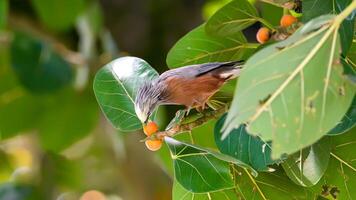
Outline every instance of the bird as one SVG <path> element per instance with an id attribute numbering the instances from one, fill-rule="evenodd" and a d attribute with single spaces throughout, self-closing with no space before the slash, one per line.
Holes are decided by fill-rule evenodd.
<path id="1" fill-rule="evenodd" d="M 214 95 L 226 82 L 239 76 L 243 67 L 244 61 L 231 61 L 229 62 L 215 62 L 191 65 L 186 66 L 169 70 L 163 73 L 157 78 L 151 81 L 146 81 L 138 90 L 136 96 L 134 105 L 136 114 L 143 125 L 147 123 L 151 115 L 158 106 L 163 105 L 185 105 L 188 111 L 192 108 L 204 108 L 210 97 Z"/>

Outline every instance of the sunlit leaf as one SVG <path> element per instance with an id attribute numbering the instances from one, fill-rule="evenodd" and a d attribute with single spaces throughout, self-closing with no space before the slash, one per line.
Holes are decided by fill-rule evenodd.
<path id="1" fill-rule="evenodd" d="M 207 33 L 212 35 L 223 36 L 227 36 L 239 33 L 239 32 L 260 20 L 260 19 L 254 6 L 253 6 L 246 0 L 233 0 L 220 9 L 211 17 L 210 17 L 205 26 Z"/>
<path id="2" fill-rule="evenodd" d="M 223 140 L 221 140 L 221 129 L 226 118 L 224 114 L 216 124 L 214 132 L 215 137 L 215 141 L 220 151 L 225 154 L 229 155 L 238 159 L 250 165 L 255 169 L 259 171 L 268 171 L 269 169 L 268 165 L 272 165 L 278 161 L 271 159 L 271 149 L 270 144 L 266 143 L 256 136 L 252 136 L 247 133 L 245 129 L 244 125 L 232 130 L 232 132 Z"/>
<path id="3" fill-rule="evenodd" d="M 114 127 L 122 131 L 133 131 L 142 128 L 141 122 L 136 116 L 134 108 L 134 103 L 137 91 L 144 82 L 158 77 L 158 73 L 146 62 L 140 58 L 132 57 L 121 57 L 109 63 L 99 70 L 96 75 L 93 86 L 95 95 L 100 106 L 105 115 Z"/>
<path id="4" fill-rule="evenodd" d="M 319 141 L 309 147 L 305 148 L 297 153 L 290 155 L 282 164 L 285 171 L 292 181 L 302 186 L 309 187 L 317 184 L 324 174 L 328 166 L 330 154 L 331 147 L 330 138 L 328 137 L 324 137 Z"/>
<path id="5" fill-rule="evenodd" d="M 176 43 L 169 52 L 167 56 L 167 65 L 171 68 L 193 64 L 220 61 L 233 61 L 246 59 L 250 55 L 252 54 L 257 46 L 252 44 L 247 43 L 246 39 L 241 32 L 237 33 L 232 36 L 226 37 L 222 37 L 208 36 L 205 32 L 204 24 L 192 30 L 192 31 L 187 34 Z"/>
<path id="6" fill-rule="evenodd" d="M 247 62 L 241 74 L 232 105 L 224 126 L 224 137 L 233 129 L 243 124 L 247 124 L 247 131 L 254 135 L 258 135 L 265 141 L 272 141 L 272 157 L 276 158 L 285 153 L 290 154 L 314 143 L 334 127 L 343 117 L 350 105 L 355 94 L 355 88 L 342 74 L 343 69 L 339 61 L 339 52 L 340 48 L 337 29 L 332 25 L 333 16 L 328 15 L 314 19 L 302 27 L 289 38 L 281 42 L 268 46 L 252 56 Z"/>
<path id="7" fill-rule="evenodd" d="M 210 150 L 205 149 L 175 140 L 175 139 L 166 137 L 165 140 L 171 152 L 174 164 L 175 178 L 181 185 L 189 191 L 196 192 L 209 192 L 233 187 L 233 181 L 230 172 L 230 167 L 231 163 L 247 168 L 253 172 L 256 175 L 253 169 L 246 164 L 236 159 Z"/>
<path id="8" fill-rule="evenodd" d="M 71 67 L 61 56 L 57 54 L 49 44 L 32 37 L 24 33 L 16 33 L 11 46 L 11 58 L 12 66 L 21 83 L 29 90 L 36 93 L 45 93 L 52 92 L 70 83 L 72 79 L 73 75 Z"/>
<path id="9" fill-rule="evenodd" d="M 50 0 L 52 1 L 44 0 L 31 0 L 34 8 L 42 22 L 49 28 L 53 30 L 60 31 L 65 31 L 69 29 L 75 22 L 77 17 L 84 8 L 84 0 Z"/>
<path id="10" fill-rule="evenodd" d="M 302 0 L 303 14 L 303 21 L 306 22 L 312 19 L 321 15 L 328 14 L 338 14 L 344 10 L 353 0 L 325 0 L 321 1 L 317 0 Z M 339 33 L 340 35 L 342 49 L 343 55 L 346 55 L 350 48 L 354 32 L 354 28 L 356 12 L 352 14 L 344 20 L 340 27 Z"/>
<path id="11" fill-rule="evenodd" d="M 217 1 L 207 1 L 204 5 L 202 9 L 202 14 L 204 19 L 206 20 L 210 17 L 217 11 L 226 4 L 230 2 L 232 0 L 221 0 Z"/>

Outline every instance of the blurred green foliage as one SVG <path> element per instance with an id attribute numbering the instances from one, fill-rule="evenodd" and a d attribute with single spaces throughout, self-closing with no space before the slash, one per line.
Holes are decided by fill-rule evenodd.
<path id="1" fill-rule="evenodd" d="M 284 155 L 281 160 L 271 160 L 270 142 L 265 142 L 258 136 L 252 136 L 242 127 L 233 130 L 225 140 L 220 140 L 224 118 L 211 120 L 203 125 L 169 139 L 158 153 L 149 153 L 143 143 L 138 142 L 145 137 L 140 129 L 141 125 L 135 116 L 132 102 L 122 94 L 126 89 L 132 99 L 141 83 L 147 80 L 147 76 L 137 77 L 150 69 L 152 77 L 156 77 L 158 72 L 185 65 L 206 62 L 246 59 L 269 44 L 261 46 L 255 42 L 256 28 L 263 26 L 278 27 L 281 16 L 288 11 L 280 6 L 290 0 L 230 0 L 184 1 L 151 0 L 144 3 L 140 1 L 90 0 L 0 0 L 0 199 L 13 200 L 104 198 L 109 200 L 128 199 L 150 200 L 183 199 L 312 199 L 320 198 L 339 199 L 355 198 L 355 193 L 348 189 L 355 187 L 354 140 L 355 108 L 351 106 L 342 120 L 329 136 L 323 136 L 332 141 L 326 145 L 318 142 L 291 155 Z M 144 58 L 148 61 L 134 74 L 120 84 L 116 82 L 121 70 L 113 74 L 111 68 L 101 68 L 111 61 L 129 54 Z M 352 72 L 355 65 L 355 34 L 351 30 L 354 26 L 354 13 L 342 25 L 341 41 L 344 52 L 344 61 Z M 307 3 L 321 3 L 316 1 L 303 0 L 308 14 L 301 19 L 307 20 L 329 12 L 340 13 L 351 1 L 345 0 L 338 2 L 339 7 L 329 7 L 334 0 L 313 9 Z M 155 119 L 162 130 L 174 115 L 177 107 L 159 108 Z M 214 98 L 225 103 L 231 102 L 237 81 L 230 81 Z M 238 24 L 240 28 L 226 26 L 226 31 L 221 31 L 220 24 L 234 22 L 234 20 L 248 20 L 247 24 Z M 235 13 L 230 5 L 239 6 L 239 2 L 254 10 L 245 14 L 243 9 Z M 97 100 L 110 108 L 100 110 L 92 88 L 93 84 L 95 92 L 105 92 Z M 102 84 L 94 81 L 96 72 L 99 78 L 106 78 Z M 122 134 L 121 130 L 130 130 L 132 134 Z M 285 159 L 288 161 L 282 167 L 277 165 Z M 125 65 L 125 70 L 130 70 L 131 65 Z M 210 21 L 212 27 L 206 28 Z M 119 130 L 114 129 L 109 121 Z"/>

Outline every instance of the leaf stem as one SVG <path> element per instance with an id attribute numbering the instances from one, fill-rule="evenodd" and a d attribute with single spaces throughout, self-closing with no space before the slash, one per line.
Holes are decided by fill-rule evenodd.
<path id="1" fill-rule="evenodd" d="M 190 132 L 195 128 L 204 124 L 212 119 L 217 119 L 227 111 L 227 107 L 223 106 L 222 107 L 216 110 L 206 110 L 203 114 L 203 116 L 191 122 L 180 124 L 178 124 L 169 129 L 164 131 L 158 132 L 157 133 L 147 137 L 140 142 L 143 142 L 149 140 L 153 140 L 162 139 L 166 136 L 171 136 L 169 137 L 185 132 Z"/>
<path id="2" fill-rule="evenodd" d="M 258 43 L 246 43 L 242 45 L 244 46 L 242 47 L 247 48 L 251 48 L 252 49 L 257 48 L 261 45 Z"/>
<path id="3" fill-rule="evenodd" d="M 271 32 L 275 32 L 276 30 L 273 25 L 266 20 L 262 18 L 257 18 L 258 21 L 271 30 L 273 31 Z"/>
<path id="4" fill-rule="evenodd" d="M 255 186 L 262 198 L 262 199 L 267 200 L 267 199 L 258 185 L 254 179 L 251 175 L 247 170 L 247 169 L 244 168 L 245 173 L 247 174 L 251 181 Z"/>
<path id="5" fill-rule="evenodd" d="M 356 10 L 356 1 L 354 0 L 353 0 L 351 4 L 338 15 L 337 16 L 335 19 L 335 23 L 338 27 L 341 24 L 344 19 L 348 17 L 348 15 L 350 15 L 354 10 L 355 8 Z"/>
<path id="6" fill-rule="evenodd" d="M 334 153 L 330 152 L 331 155 L 340 162 L 345 165 L 351 169 L 356 172 L 356 169 L 348 163 L 336 155 Z"/>

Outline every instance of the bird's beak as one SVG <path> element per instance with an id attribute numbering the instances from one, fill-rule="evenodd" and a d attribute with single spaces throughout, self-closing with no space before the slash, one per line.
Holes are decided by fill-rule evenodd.
<path id="1" fill-rule="evenodd" d="M 144 125 L 146 125 L 148 123 L 149 119 L 149 117 L 146 117 L 148 118 L 144 121 Z"/>

